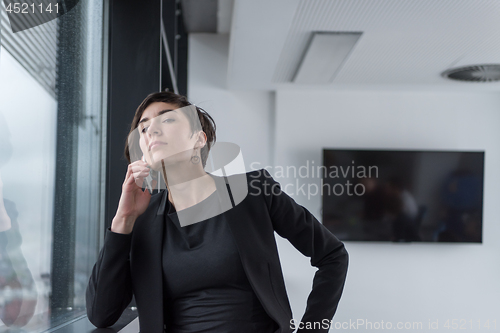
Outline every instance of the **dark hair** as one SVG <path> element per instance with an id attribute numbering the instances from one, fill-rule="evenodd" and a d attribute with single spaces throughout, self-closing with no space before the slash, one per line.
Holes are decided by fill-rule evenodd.
<path id="1" fill-rule="evenodd" d="M 148 95 L 138 107 L 132 122 L 129 134 L 126 141 L 124 154 L 130 164 L 131 163 L 130 150 L 128 137 L 135 131 L 142 116 L 146 108 L 153 103 L 157 102 L 161 102 L 175 105 L 180 108 L 194 104 L 189 102 L 185 96 L 173 93 L 174 92 L 156 92 Z M 203 130 L 207 137 L 206 145 L 201 150 L 201 160 L 204 169 L 209 152 L 216 139 L 216 126 L 214 120 L 206 111 L 195 105 L 197 115 L 202 128 L 201 129 L 197 126 L 198 122 L 194 118 L 196 115 L 192 112 L 187 112 L 181 109 L 188 119 L 190 123 L 192 132 L 199 130 Z M 138 142 L 132 141 L 132 145 L 138 144 Z"/>

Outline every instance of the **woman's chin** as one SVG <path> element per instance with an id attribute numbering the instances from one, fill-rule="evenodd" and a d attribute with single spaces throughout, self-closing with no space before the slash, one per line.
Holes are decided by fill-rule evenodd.
<path id="1" fill-rule="evenodd" d="M 170 154 L 167 153 L 167 152 L 160 150 L 156 150 L 158 151 L 152 151 L 150 154 L 150 158 L 152 159 L 153 163 L 153 165 L 158 164 L 159 164 L 161 168 L 161 161 L 163 160 L 165 164 L 170 158 Z"/>
<path id="2" fill-rule="evenodd" d="M 189 161 L 187 160 L 183 160 L 178 158 L 176 159 L 171 157 L 165 156 L 160 157 L 156 158 L 156 155 L 153 164 L 152 162 L 151 168 L 155 171 L 161 171 L 163 167 L 164 164 L 166 168 L 168 166 L 173 166 L 177 164 L 187 163 Z M 162 163 L 163 160 L 163 165 Z"/>

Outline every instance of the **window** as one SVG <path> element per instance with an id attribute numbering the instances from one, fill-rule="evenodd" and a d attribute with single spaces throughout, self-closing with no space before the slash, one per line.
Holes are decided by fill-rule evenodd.
<path id="1" fill-rule="evenodd" d="M 86 315 L 85 306 L 85 291 L 90 273 L 97 256 L 104 229 L 104 172 L 106 129 L 106 60 L 105 5 L 100 1 L 81 0 L 68 13 L 41 25 L 16 33 L 12 33 L 3 3 L 1 9 L 0 92 L 0 332 L 8 326 L 21 326 L 25 332 L 41 332 Z"/>

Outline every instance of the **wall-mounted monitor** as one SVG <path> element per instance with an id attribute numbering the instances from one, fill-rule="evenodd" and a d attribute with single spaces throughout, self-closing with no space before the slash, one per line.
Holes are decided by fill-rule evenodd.
<path id="1" fill-rule="evenodd" d="M 438 151 L 323 149 L 322 180 L 322 223 L 340 239 L 346 241 L 436 242 L 463 242 L 482 243 L 484 158 L 484 151 Z"/>

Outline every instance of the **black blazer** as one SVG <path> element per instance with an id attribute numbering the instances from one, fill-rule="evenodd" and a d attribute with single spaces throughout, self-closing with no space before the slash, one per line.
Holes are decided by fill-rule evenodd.
<path id="1" fill-rule="evenodd" d="M 225 212 L 230 229 L 235 239 L 245 272 L 257 296 L 270 317 L 280 325 L 276 333 L 294 332 L 291 324 L 292 313 L 286 290 L 275 238 L 274 231 L 290 241 L 292 245 L 304 255 L 311 258 L 311 265 L 318 268 L 313 279 L 312 290 L 307 300 L 307 307 L 301 322 L 323 323 L 332 319 L 336 311 L 343 289 L 348 267 L 348 254 L 343 244 L 305 208 L 295 202 L 293 198 L 281 191 L 280 184 L 264 169 L 246 173 L 248 184 L 248 194 L 239 204 Z M 136 300 L 141 333 L 164 333 L 163 310 L 162 254 L 163 218 L 168 191 L 164 190 L 152 196 L 148 209 L 136 220 L 132 234 L 125 235 L 106 231 L 105 241 L 91 275 L 86 293 L 87 318 L 97 327 L 108 327 L 116 322 L 134 295 Z M 230 184 L 235 176 L 221 177 L 211 175 L 216 181 L 218 193 L 229 193 L 223 183 Z M 323 324 L 318 330 L 300 330 L 296 332 L 329 332 Z"/>

